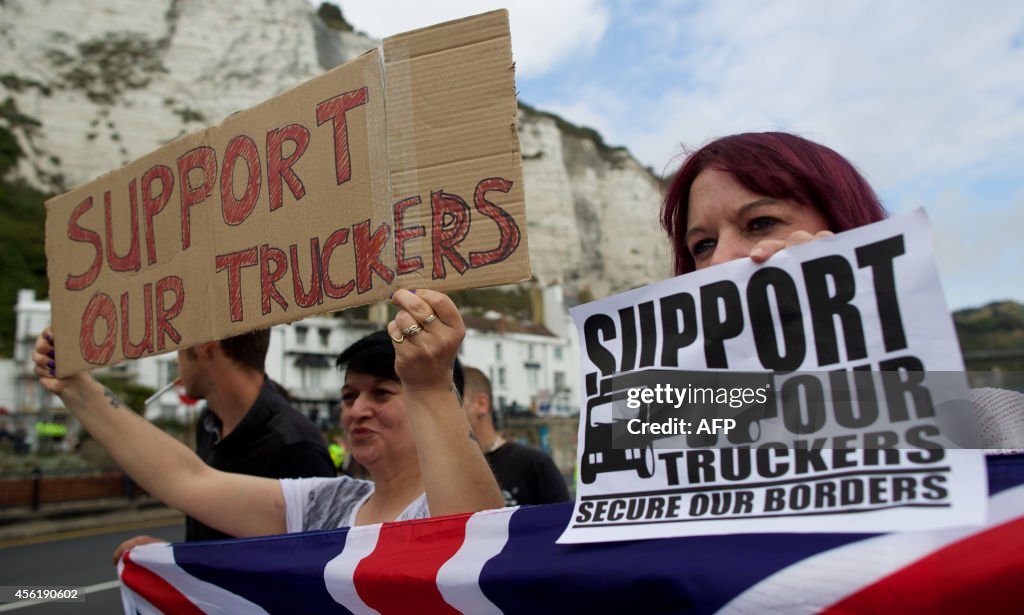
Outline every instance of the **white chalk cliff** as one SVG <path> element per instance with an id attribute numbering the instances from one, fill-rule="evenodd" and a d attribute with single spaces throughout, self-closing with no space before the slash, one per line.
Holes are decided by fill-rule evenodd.
<path id="1" fill-rule="evenodd" d="M 339 14 L 322 16 L 305 0 L 174 0 L 138 2 L 127 0 L 1 0 L 0 9 L 0 124 L 15 135 L 26 155 L 16 172 L 32 184 L 56 192 L 93 179 L 181 136 L 218 122 L 233 112 L 253 106 L 363 52 L 379 43 L 349 28 Z M 534 275 L 543 284 L 560 281 L 569 293 L 599 297 L 661 279 L 669 274 L 668 246 L 658 223 L 660 181 L 623 149 L 605 147 L 598 135 L 543 112 L 521 106 L 520 119 L 529 237 Z"/>

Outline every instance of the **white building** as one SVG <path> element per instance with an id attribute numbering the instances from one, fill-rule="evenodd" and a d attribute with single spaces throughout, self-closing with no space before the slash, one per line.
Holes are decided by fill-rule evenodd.
<path id="1" fill-rule="evenodd" d="M 497 410 L 575 415 L 579 407 L 579 345 L 576 333 L 563 306 L 561 288 L 553 285 L 543 291 L 545 323 L 525 323 L 491 312 L 483 316 L 465 315 L 467 332 L 459 357 L 464 364 L 480 369 L 491 377 Z M 368 321 L 342 317 L 319 316 L 273 328 L 266 364 L 267 375 L 282 385 L 293 398 L 295 406 L 316 420 L 334 422 L 343 380 L 333 363 L 338 353 L 359 338 L 381 327 Z M 14 411 L 36 411 L 60 407 L 60 402 L 40 386 L 32 370 L 31 354 L 35 339 L 50 320 L 50 302 L 37 300 L 32 290 L 20 290 L 16 307 L 17 322 L 13 364 L 0 361 L 0 377 L 14 384 L 6 398 L 0 396 L 0 405 L 8 405 Z M 98 370 L 98 374 L 116 375 L 157 390 L 177 376 L 176 353 L 168 353 L 126 362 Z M 190 415 L 178 392 L 172 389 L 151 403 L 146 413 L 149 418 L 175 416 L 181 419 Z"/>
<path id="2" fill-rule="evenodd" d="M 565 326 L 566 314 L 561 312 L 563 336 L 556 334 L 554 326 L 512 320 L 496 312 L 489 312 L 482 316 L 463 316 L 468 331 L 460 353 L 460 359 L 465 365 L 479 368 L 491 379 L 495 408 L 504 411 L 532 411 L 540 414 L 549 413 L 561 415 L 575 414 L 579 407 L 578 379 L 579 367 L 579 345 L 574 326 Z"/>
<path id="3" fill-rule="evenodd" d="M 39 334 L 50 323 L 50 305 L 48 301 L 36 300 L 34 290 L 21 289 L 18 293 L 18 299 L 15 308 L 16 320 L 15 337 L 13 345 L 13 364 L 9 371 L 13 381 L 10 394 L 10 409 L 15 412 L 21 410 L 37 410 L 51 407 L 60 403 L 39 384 L 32 369 L 32 357 L 35 341 Z"/>

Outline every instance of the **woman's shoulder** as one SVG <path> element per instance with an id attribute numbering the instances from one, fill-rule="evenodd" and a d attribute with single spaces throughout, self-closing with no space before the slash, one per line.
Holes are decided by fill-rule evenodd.
<path id="1" fill-rule="evenodd" d="M 975 419 L 982 445 L 985 449 L 1018 450 L 1024 449 L 1024 394 L 1017 391 L 997 388 L 983 387 L 970 390 L 972 406 L 975 414 Z"/>
<path id="2" fill-rule="evenodd" d="M 354 478 L 347 476 L 338 477 L 317 477 L 290 479 L 280 479 L 281 486 L 286 500 L 290 505 L 297 505 L 308 511 L 312 508 L 324 508 L 334 504 L 343 504 L 356 501 L 373 491 L 373 482 Z"/>
<path id="3" fill-rule="evenodd" d="M 373 489 L 373 482 L 353 478 L 346 476 L 331 478 L 281 479 L 282 487 L 284 492 L 289 518 L 288 527 L 289 531 L 307 531 L 321 529 L 334 529 L 346 523 L 355 508 Z"/>
<path id="4" fill-rule="evenodd" d="M 346 476 L 338 476 L 336 477 L 316 477 L 293 479 L 282 479 L 282 482 L 291 483 L 291 489 L 310 494 L 307 498 L 311 501 L 324 497 L 333 498 L 360 497 L 373 490 L 373 482 Z"/>

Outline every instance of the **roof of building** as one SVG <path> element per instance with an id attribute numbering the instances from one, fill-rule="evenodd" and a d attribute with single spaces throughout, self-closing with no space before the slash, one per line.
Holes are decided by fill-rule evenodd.
<path id="1" fill-rule="evenodd" d="M 501 333 L 517 333 L 551 337 L 558 337 L 542 324 L 526 321 L 521 321 L 491 312 L 485 315 L 463 314 L 463 320 L 467 328 L 479 331 Z"/>

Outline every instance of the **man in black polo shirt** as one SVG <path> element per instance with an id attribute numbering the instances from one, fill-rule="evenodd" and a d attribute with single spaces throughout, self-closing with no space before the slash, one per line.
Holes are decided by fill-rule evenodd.
<path id="1" fill-rule="evenodd" d="M 210 466 L 223 471 L 273 478 L 334 477 L 335 469 L 322 435 L 317 427 L 280 395 L 265 374 L 265 358 L 269 345 L 270 331 L 265 329 L 178 351 L 179 371 L 187 396 L 206 400 L 206 406 L 198 419 L 196 452 Z M 186 541 L 221 539 L 232 537 L 190 518 L 186 518 Z M 115 553 L 115 563 L 123 551 L 139 544 L 163 541 L 147 536 L 140 536 L 122 543 Z"/>
<path id="2" fill-rule="evenodd" d="M 567 501 L 569 497 L 565 481 L 550 457 L 542 451 L 504 440 L 495 430 L 492 415 L 492 393 L 490 381 L 480 370 L 464 366 L 465 392 L 464 405 L 470 424 L 500 487 L 507 506 L 527 504 L 543 504 Z"/>

